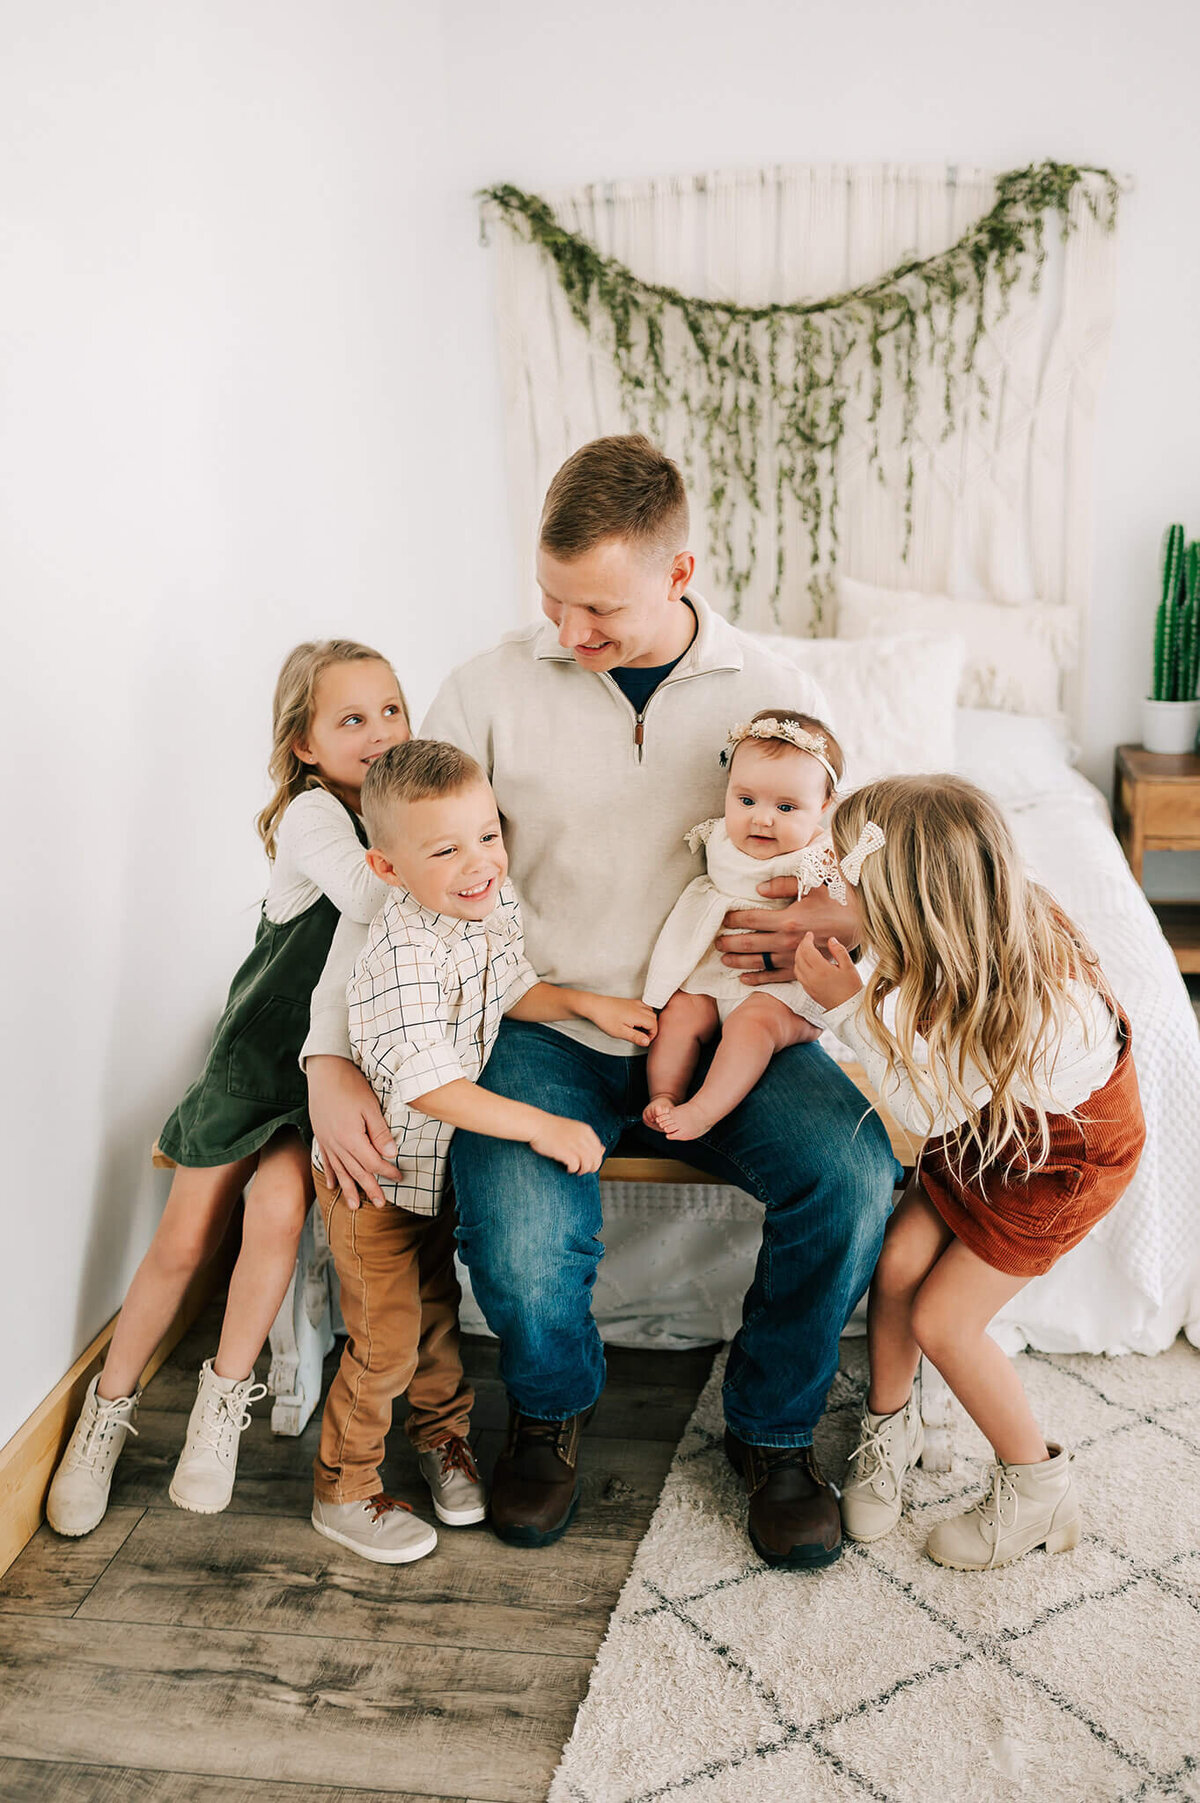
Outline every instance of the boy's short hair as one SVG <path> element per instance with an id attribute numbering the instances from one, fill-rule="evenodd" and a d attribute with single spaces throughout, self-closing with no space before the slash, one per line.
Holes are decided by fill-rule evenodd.
<path id="1" fill-rule="evenodd" d="M 673 555 L 685 548 L 690 527 L 685 485 L 677 465 L 643 434 L 604 436 L 583 446 L 564 463 L 549 484 L 539 527 L 539 546 L 563 562 L 573 561 L 608 539 L 620 539 L 651 551 Z"/>
<path id="2" fill-rule="evenodd" d="M 829 726 L 818 718 L 795 710 L 780 708 L 765 708 L 752 717 L 751 724 L 762 720 L 773 719 L 794 725 L 811 734 L 823 737 L 825 741 L 825 755 L 835 772 L 839 783 L 844 775 L 845 763 L 843 751 Z M 792 747 L 787 739 L 756 739 L 752 740 L 756 749 L 768 756 L 780 756 Z M 835 786 L 826 773 L 826 794 L 832 795 Z"/>
<path id="3" fill-rule="evenodd" d="M 429 739 L 412 739 L 391 747 L 368 768 L 361 788 L 361 807 L 371 846 L 380 846 L 392 810 L 397 802 L 414 802 L 457 793 L 477 782 L 486 782 L 486 775 L 477 761 L 451 743 Z"/>

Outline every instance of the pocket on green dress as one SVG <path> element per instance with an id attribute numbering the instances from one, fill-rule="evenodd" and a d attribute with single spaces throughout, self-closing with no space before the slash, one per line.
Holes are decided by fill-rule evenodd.
<path id="1" fill-rule="evenodd" d="M 306 1084 L 297 1059 L 309 1026 L 309 1007 L 283 997 L 271 997 L 262 1002 L 229 1041 L 227 1086 L 230 1094 L 290 1111 L 306 1104 Z"/>

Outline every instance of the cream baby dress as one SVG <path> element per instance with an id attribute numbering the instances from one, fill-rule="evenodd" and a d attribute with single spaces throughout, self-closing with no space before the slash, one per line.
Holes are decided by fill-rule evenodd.
<path id="1" fill-rule="evenodd" d="M 744 985 L 736 968 L 725 966 L 714 942 L 729 909 L 758 908 L 775 911 L 788 905 L 786 898 L 772 899 L 758 895 L 757 884 L 782 876 L 797 876 L 800 896 L 822 885 L 841 888 L 840 874 L 829 835 L 822 831 L 805 847 L 767 859 L 756 859 L 732 845 L 723 817 L 703 822 L 686 835 L 690 848 L 706 847 L 706 872 L 689 883 L 661 929 L 651 957 L 643 998 L 645 1004 L 661 1009 L 676 990 L 709 996 L 717 1001 L 720 1021 L 724 1022 L 739 1004 L 757 993 L 774 996 L 799 1015 L 810 998 L 795 980 L 755 986 Z"/>

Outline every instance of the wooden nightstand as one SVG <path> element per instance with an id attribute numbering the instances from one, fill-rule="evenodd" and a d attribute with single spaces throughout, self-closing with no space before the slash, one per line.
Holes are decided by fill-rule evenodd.
<path id="1" fill-rule="evenodd" d="M 1200 756 L 1151 754 L 1139 746 L 1123 745 L 1116 750 L 1114 789 L 1114 825 L 1136 880 L 1142 881 L 1144 853 L 1151 850 L 1200 850 Z M 1182 972 L 1200 972 L 1200 899 L 1152 903 Z"/>

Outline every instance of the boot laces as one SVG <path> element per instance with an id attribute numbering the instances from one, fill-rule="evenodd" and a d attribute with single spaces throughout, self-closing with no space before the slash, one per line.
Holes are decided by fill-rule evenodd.
<path id="1" fill-rule="evenodd" d="M 565 1421 L 551 1421 L 532 1418 L 519 1415 L 514 1422 L 513 1429 L 514 1444 L 519 1442 L 548 1444 L 558 1450 L 566 1425 Z"/>
<path id="2" fill-rule="evenodd" d="M 248 1427 L 251 1419 L 250 1404 L 266 1396 L 268 1387 L 264 1384 L 254 1384 L 245 1389 L 240 1385 L 231 1391 L 211 1392 L 206 1398 L 204 1410 L 195 1431 L 196 1441 L 219 1455 L 226 1455 L 234 1437 Z"/>
<path id="3" fill-rule="evenodd" d="M 865 1427 L 859 1442 L 851 1456 L 856 1482 L 875 1487 L 879 1479 L 888 1479 L 888 1486 L 894 1494 L 897 1478 L 888 1444 L 887 1422 L 872 1430 Z"/>
<path id="4" fill-rule="evenodd" d="M 791 1467 L 800 1467 L 822 1482 L 811 1446 L 795 1447 L 780 1447 L 758 1446 L 754 1449 L 767 1473 Z"/>
<path id="5" fill-rule="evenodd" d="M 104 1399 L 94 1395 L 95 1411 L 73 1450 L 71 1464 L 92 1468 L 106 1452 L 115 1429 L 123 1425 L 131 1435 L 138 1438 L 138 1430 L 128 1421 L 123 1421 L 118 1412 L 128 1399 Z"/>
<path id="6" fill-rule="evenodd" d="M 455 1470 L 461 1471 L 473 1482 L 479 1482 L 479 1477 L 468 1442 L 463 1437 L 452 1437 L 433 1450 L 441 1454 L 441 1475 L 444 1480 L 449 1479 Z"/>
<path id="7" fill-rule="evenodd" d="M 993 1562 L 999 1550 L 1002 1530 L 1011 1526 L 1016 1518 L 1019 1498 L 1015 1482 L 1004 1465 L 995 1462 L 989 1469 L 987 1491 L 973 1507 L 973 1512 L 979 1515 L 982 1527 L 991 1529 Z"/>

